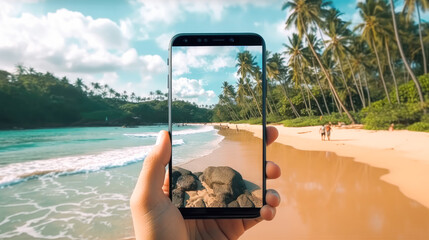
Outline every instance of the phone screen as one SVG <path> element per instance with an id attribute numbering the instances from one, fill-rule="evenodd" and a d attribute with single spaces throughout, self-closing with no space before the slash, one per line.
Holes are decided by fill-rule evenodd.
<path id="1" fill-rule="evenodd" d="M 170 50 L 170 73 L 171 79 L 170 83 L 172 151 L 170 187 L 171 200 L 179 208 L 261 208 L 264 202 L 263 193 L 265 188 L 264 175 L 264 146 L 263 133 L 265 117 L 265 80 L 264 44 L 246 41 L 245 36 L 236 36 L 236 38 L 223 37 L 223 43 L 215 42 L 216 38 L 201 36 L 175 39 L 180 43 L 173 43 Z M 252 127 L 253 131 L 246 131 L 238 122 L 250 122 L 258 124 Z"/>

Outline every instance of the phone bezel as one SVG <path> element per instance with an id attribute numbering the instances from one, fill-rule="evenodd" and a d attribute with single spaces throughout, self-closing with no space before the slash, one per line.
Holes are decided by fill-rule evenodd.
<path id="1" fill-rule="evenodd" d="M 263 206 L 267 203 L 265 197 L 266 193 L 266 86 L 266 48 L 264 39 L 260 35 L 253 33 L 182 33 L 174 36 L 171 40 L 169 46 L 169 55 L 167 62 L 169 70 L 168 73 L 168 129 L 170 136 L 170 145 L 172 142 L 172 114 L 171 116 L 172 105 L 172 47 L 199 46 L 262 46 L 262 107 L 263 111 L 262 118 L 262 139 L 262 165 L 263 175 L 262 184 Z M 240 218 L 255 218 L 260 216 L 260 208 L 178 208 L 182 215 L 186 219 Z M 171 181 L 172 165 L 172 151 L 171 154 L 168 168 L 169 170 L 169 178 Z M 170 185 L 169 190 L 169 196 L 172 200 L 172 188 Z M 203 40 L 207 38 L 207 42 Z M 233 37 L 234 41 L 230 40 Z M 186 37 L 187 41 L 184 40 Z M 200 37 L 201 41 L 198 40 Z"/>

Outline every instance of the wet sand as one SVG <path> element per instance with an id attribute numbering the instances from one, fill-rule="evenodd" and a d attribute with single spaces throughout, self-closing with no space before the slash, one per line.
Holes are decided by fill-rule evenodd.
<path id="1" fill-rule="evenodd" d="M 290 128 L 277 125 L 276 127 L 279 131 L 279 136 L 276 142 L 291 146 L 301 150 L 306 150 L 329 151 L 334 152 L 341 156 L 352 157 L 356 161 L 368 164 L 372 166 L 389 170 L 379 178 L 398 187 L 402 193 L 429 208 L 429 133 L 421 132 L 415 132 L 404 130 L 396 130 L 392 132 L 386 131 L 374 131 L 361 129 L 339 128 L 334 126 L 330 141 L 321 141 L 320 136 L 318 132 L 320 127 L 310 127 Z M 259 129 L 259 125 L 238 124 L 237 128 L 254 132 L 256 137 L 262 137 L 255 129 Z M 237 124 L 233 124 L 229 126 L 235 128 Z"/>
<path id="2" fill-rule="evenodd" d="M 209 155 L 196 159 L 184 164 L 177 165 L 193 172 L 201 172 L 209 166 L 228 166 L 234 169 L 242 175 L 248 189 L 253 190 L 260 189 L 262 186 L 262 147 L 262 143 L 261 139 L 253 137 L 253 133 L 242 130 L 238 131 L 230 129 L 222 129 L 217 133 L 225 137 L 220 144 L 219 148 L 215 150 Z"/>
<path id="3" fill-rule="evenodd" d="M 429 239 L 429 209 L 418 202 L 404 195 L 397 186 L 388 183 L 380 179 L 381 176 L 387 174 L 388 170 L 371 166 L 364 163 L 357 162 L 352 158 L 337 156 L 334 152 L 318 151 L 303 151 L 279 143 L 275 143 L 268 147 L 267 159 L 276 162 L 282 169 L 282 175 L 280 179 L 267 181 L 268 188 L 273 188 L 280 192 L 282 203 L 278 208 L 276 218 L 270 222 L 262 222 L 244 234 L 243 239 L 389 239 Z M 203 166 L 198 162 L 215 161 L 220 164 L 225 157 L 232 157 L 229 163 L 244 167 L 249 170 L 239 170 L 244 174 L 258 166 L 258 160 L 254 163 L 249 162 L 245 165 L 239 164 L 237 152 L 251 152 L 256 149 L 260 149 L 260 139 L 252 136 L 245 132 L 240 131 L 244 137 L 225 138 L 221 143 L 221 147 L 206 157 L 199 159 L 187 164 L 189 168 L 196 168 Z"/>

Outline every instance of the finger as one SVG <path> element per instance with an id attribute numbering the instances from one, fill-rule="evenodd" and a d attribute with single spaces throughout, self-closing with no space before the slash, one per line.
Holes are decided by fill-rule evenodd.
<path id="1" fill-rule="evenodd" d="M 162 189 L 164 181 L 165 173 L 165 165 L 169 162 L 170 158 L 171 150 L 171 145 L 168 131 L 161 131 L 158 136 L 157 143 L 149 154 L 145 159 L 143 163 L 143 166 L 136 184 L 132 197 L 133 202 L 137 202 L 143 204 L 156 204 L 156 202 L 152 203 L 149 201 L 158 199 L 164 196 Z M 155 195 L 154 197 L 148 198 L 151 195 Z"/>
<path id="2" fill-rule="evenodd" d="M 279 134 L 277 129 L 276 128 L 272 126 L 268 126 L 266 129 L 267 141 L 267 145 L 269 145 L 274 142 L 277 138 Z"/>
<path id="3" fill-rule="evenodd" d="M 273 207 L 268 205 L 264 205 L 261 209 L 260 212 L 261 218 L 264 220 L 270 221 L 271 220 L 275 217 L 276 213 L 276 208 Z"/>
<path id="4" fill-rule="evenodd" d="M 280 202 L 281 201 L 280 196 L 277 191 L 276 191 L 272 189 L 268 189 L 266 195 L 266 202 L 269 206 L 274 207 L 275 207 L 279 206 Z"/>
<path id="5" fill-rule="evenodd" d="M 260 213 L 260 217 L 259 217 L 255 219 L 243 219 L 243 221 L 244 229 L 247 230 L 260 222 L 264 220 L 268 220 L 269 221 L 273 219 L 275 217 L 276 211 L 275 207 L 277 207 L 280 203 L 280 197 L 276 190 L 270 189 L 267 192 L 266 197 L 266 201 L 267 205 L 265 205 L 261 208 Z"/>
<path id="6" fill-rule="evenodd" d="M 168 198 L 169 196 L 169 181 L 170 183 L 169 178 L 169 171 L 168 168 L 165 174 L 164 181 L 164 185 L 163 183 L 162 189 L 164 193 L 164 196 L 165 194 Z"/>
<path id="7" fill-rule="evenodd" d="M 267 179 L 275 179 L 281 176 L 281 170 L 279 166 L 273 162 L 269 161 L 267 161 L 266 166 L 266 175 Z"/>

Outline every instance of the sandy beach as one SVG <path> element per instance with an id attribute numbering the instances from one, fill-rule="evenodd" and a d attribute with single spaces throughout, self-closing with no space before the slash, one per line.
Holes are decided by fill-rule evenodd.
<path id="1" fill-rule="evenodd" d="M 322 151 L 334 152 L 340 156 L 351 157 L 356 161 L 368 164 L 372 166 L 387 169 L 389 172 L 381 177 L 381 179 L 399 187 L 404 194 L 429 208 L 429 133 L 398 130 L 392 132 L 386 131 L 378 131 L 340 127 L 334 127 L 331 136 L 331 141 L 321 141 L 318 126 L 312 127 L 287 128 L 280 125 L 275 125 L 279 132 L 279 136 L 276 142 L 284 144 L 301 150 Z M 256 137 L 261 137 L 258 125 L 240 124 L 236 126 L 241 129 L 250 131 L 254 133 Z M 231 124 L 230 127 L 235 128 L 236 124 Z M 272 161 L 279 161 L 276 158 Z"/>
<path id="2" fill-rule="evenodd" d="M 282 178 L 275 180 L 268 180 L 267 186 L 278 190 L 282 198 L 282 202 L 278 209 L 276 218 L 271 222 L 264 222 L 247 232 L 242 239 L 258 239 L 265 236 L 271 239 L 390 239 L 403 236 L 407 239 L 427 239 L 429 235 L 429 190 L 429 150 L 429 134 L 425 133 L 404 131 L 370 131 L 361 129 L 333 128 L 331 141 L 321 141 L 318 127 L 288 128 L 276 126 L 279 131 L 279 139 L 267 149 L 267 159 L 275 162 L 282 167 Z M 254 133 L 255 137 L 261 138 L 260 126 L 243 124 L 239 125 L 231 124 L 229 129 L 240 129 Z M 212 154 L 219 154 L 223 151 L 231 155 L 231 151 L 225 151 L 225 142 L 220 149 L 215 150 Z M 257 148 L 257 145 L 248 144 L 250 149 Z M 188 165 L 198 165 L 196 161 Z M 214 157 L 209 155 L 206 160 Z M 220 154 L 215 158 L 219 161 Z"/>
<path id="3" fill-rule="evenodd" d="M 262 170 L 261 158 L 262 154 L 262 150 L 260 146 L 262 140 L 252 137 L 254 133 L 247 131 L 241 131 L 238 133 L 234 130 L 228 130 L 224 129 L 219 131 L 219 134 L 224 135 L 225 137 L 220 144 L 219 148 L 215 150 L 210 154 L 178 166 L 194 172 L 200 172 L 209 166 L 228 166 L 236 170 L 242 175 L 243 179 L 252 183 L 260 185 L 262 182 L 262 176 L 260 172 L 255 169 L 259 169 Z"/>

